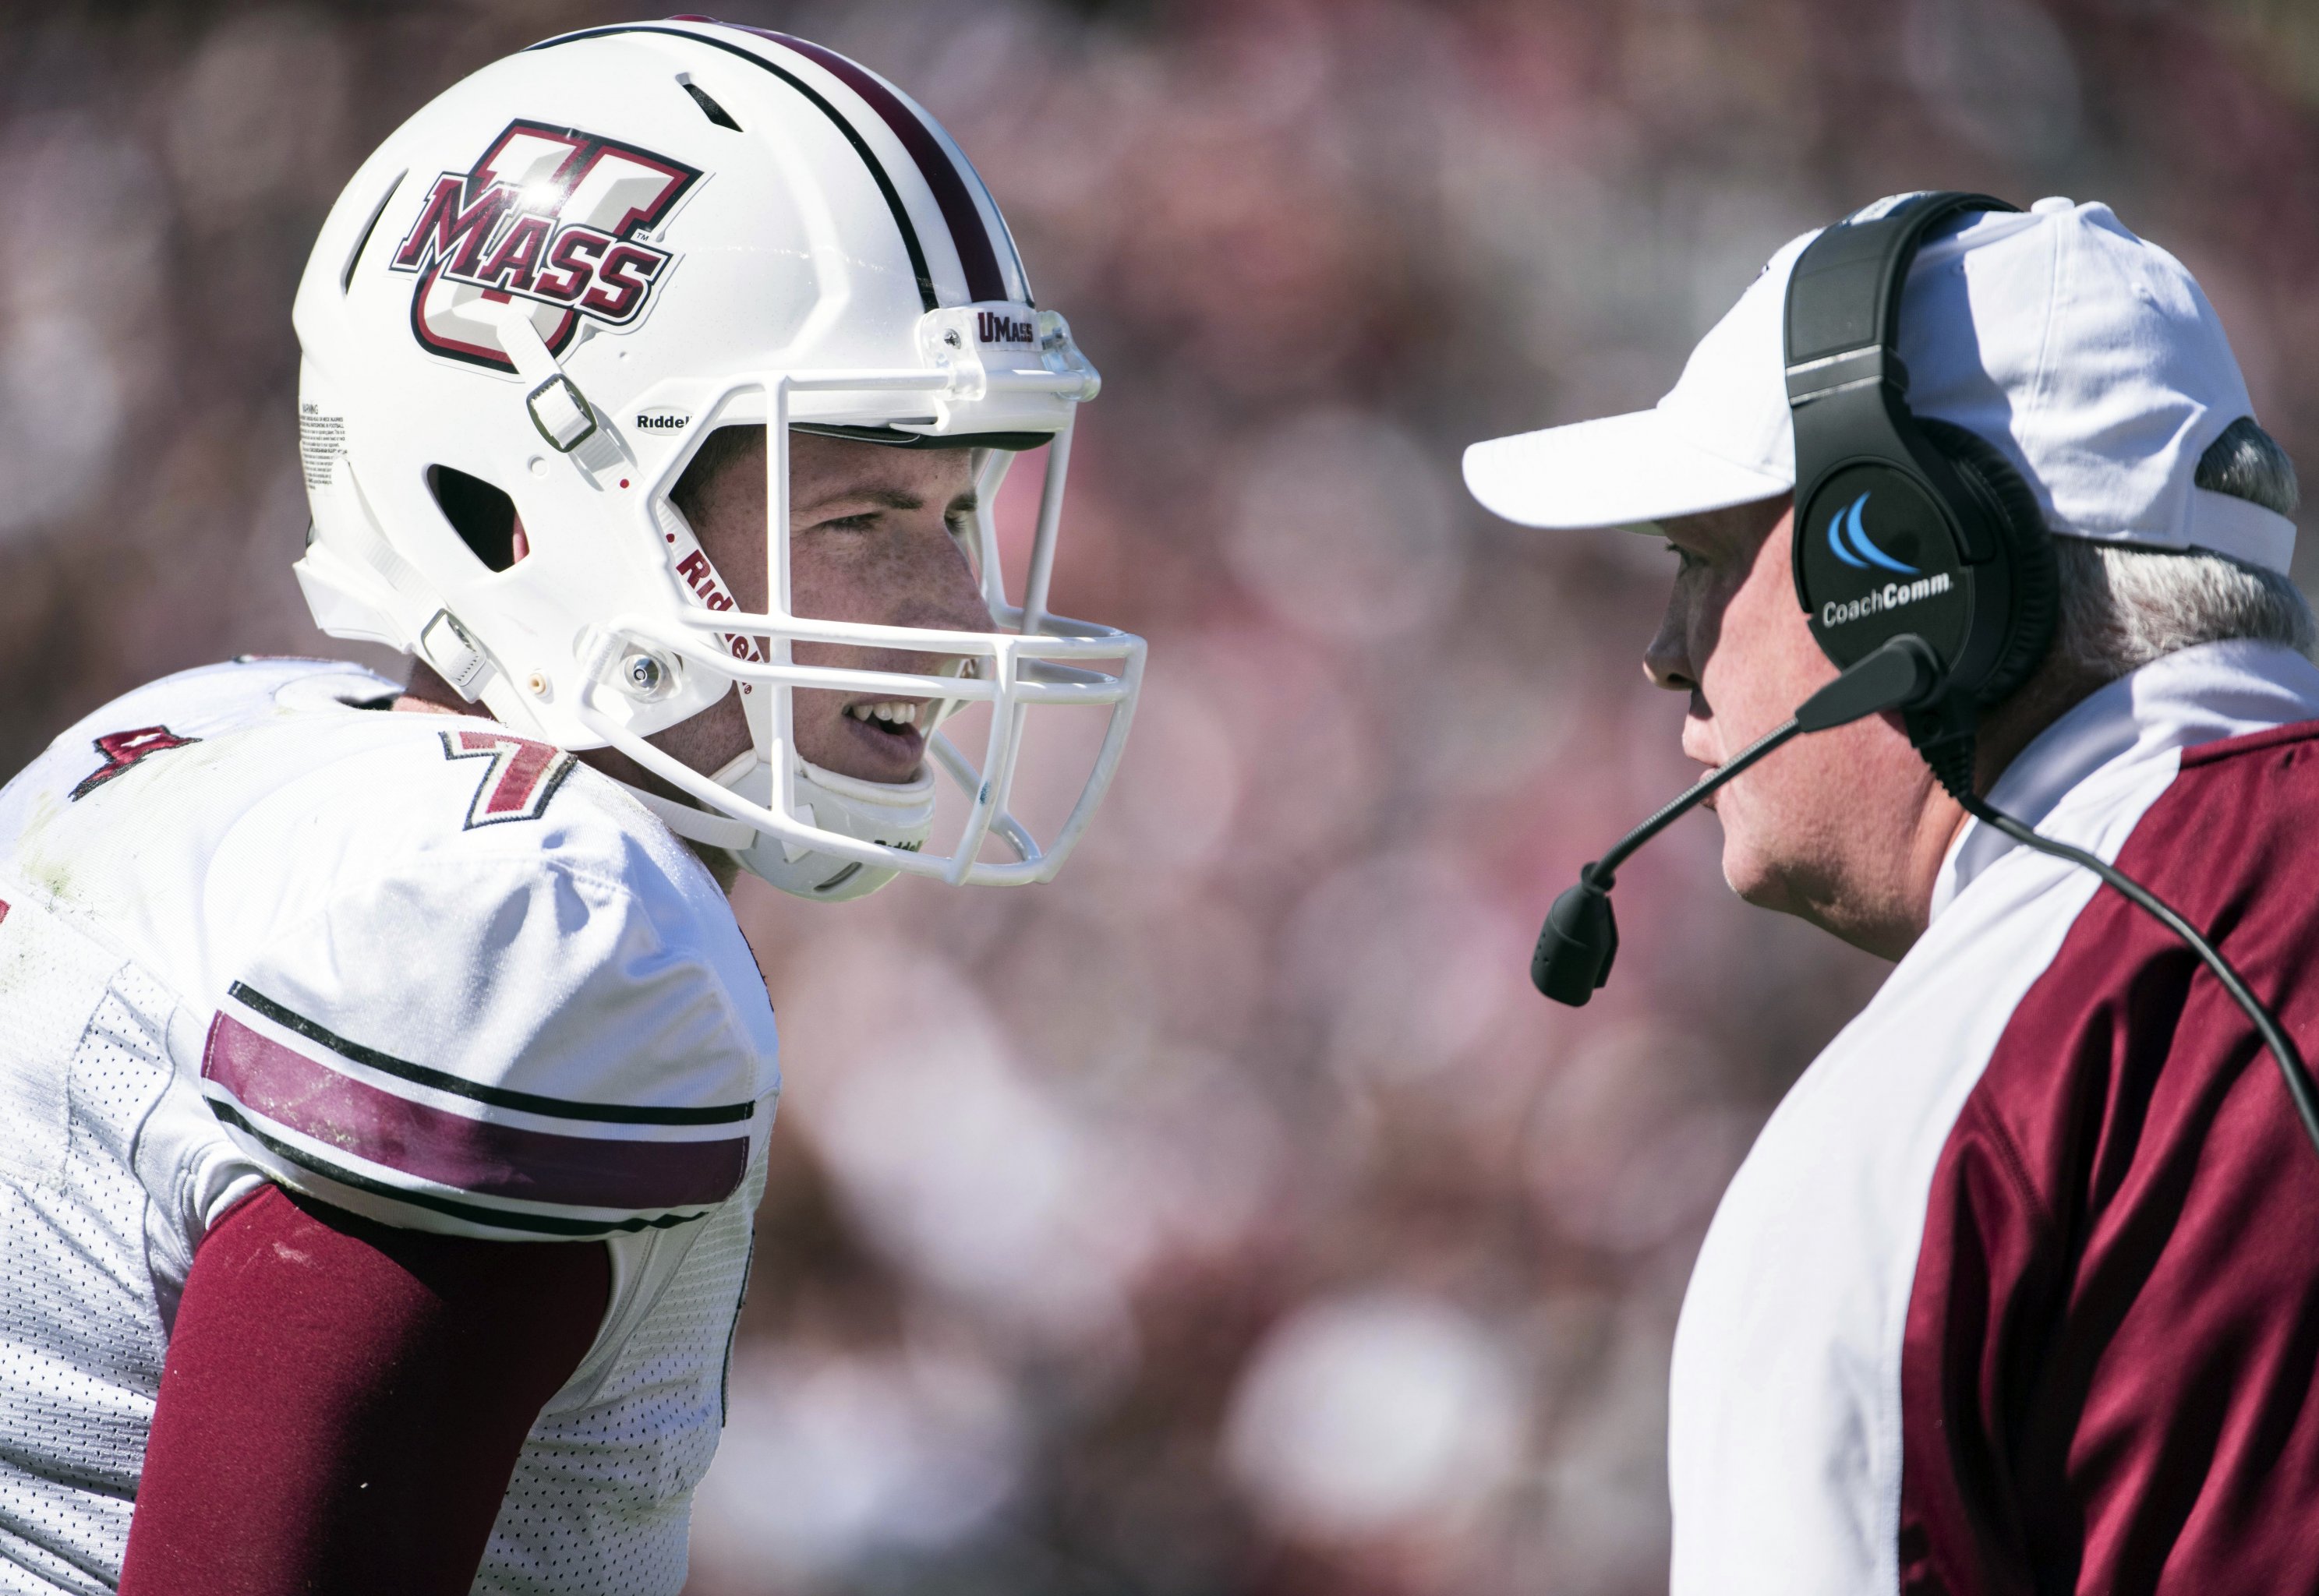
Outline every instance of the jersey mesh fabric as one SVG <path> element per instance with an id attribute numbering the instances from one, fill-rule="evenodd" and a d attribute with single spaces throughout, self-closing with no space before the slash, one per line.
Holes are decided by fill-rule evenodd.
<path id="1" fill-rule="evenodd" d="M 142 1118 L 167 1084 L 167 996 L 132 966 L 120 969 L 92 1009 L 61 965 L 104 961 L 95 950 L 44 938 L 66 956 L 47 960 L 57 981 L 12 994 L 11 1012 L 29 1002 L 80 1007 L 79 1040 L 67 1057 L 54 1060 L 69 1102 L 65 1157 L 55 1181 L 0 1181 L 0 1250 L 14 1285 L 0 1298 L 0 1591 L 110 1593 L 117 1578 L 166 1341 L 143 1248 L 146 1195 L 130 1167 L 129 1146 Z"/>
<path id="2" fill-rule="evenodd" d="M 722 1426 L 726 1362 L 748 1267 L 754 1212 L 762 1196 L 766 1168 L 761 1160 L 737 1195 L 704 1223 L 674 1275 L 585 1407 L 544 1415 L 525 1444 L 474 1589 L 479 1596 L 674 1596 L 685 1583 L 691 1493 L 708 1467 Z"/>

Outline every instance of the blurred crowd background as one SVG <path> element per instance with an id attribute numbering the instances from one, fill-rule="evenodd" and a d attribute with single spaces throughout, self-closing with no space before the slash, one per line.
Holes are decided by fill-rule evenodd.
<path id="1" fill-rule="evenodd" d="M 952 129 L 1008 212 L 1042 302 L 1066 311 L 1108 384 L 1080 426 L 1056 602 L 1150 636 L 1150 680 L 1129 756 L 1097 828 L 1059 884 L 1030 892 L 957 891 L 908 879 L 859 905 L 806 907 L 746 883 L 738 902 L 782 1017 L 788 1085 L 720 1457 L 697 1504 L 698 1595 L 1628 1596 L 1665 1587 L 1664 1378 L 1684 1278 L 1719 1189 L 1781 1091 L 1881 978 L 1882 965 L 1728 898 L 1711 818 L 1692 819 L 1625 871 L 1620 978 L 1583 1013 L 1551 1009 L 1524 978 L 1537 916 L 1584 859 L 1690 778 L 1675 747 L 1682 706 L 1639 676 L 1669 560 L 1646 537 L 1520 534 L 1464 499 L 1457 452 L 1475 437 L 1647 404 L 1782 239 L 1888 191 L 1933 186 L 2099 199 L 2188 261 L 2225 317 L 2267 426 L 2319 466 L 2319 14 L 2291 0 L 718 0 L 726 15 L 821 39 L 898 81 Z M 442 86 L 535 38 L 633 14 L 598 0 L 269 5 L 4 0 L 0 30 L 0 771 L 103 699 L 159 673 L 239 652 L 355 653 L 312 632 L 289 572 L 307 521 L 294 455 L 291 291 L 322 212 L 363 152 Z"/>

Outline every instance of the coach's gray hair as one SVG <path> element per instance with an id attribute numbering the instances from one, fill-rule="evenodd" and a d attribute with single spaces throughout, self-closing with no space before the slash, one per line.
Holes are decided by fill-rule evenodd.
<path id="1" fill-rule="evenodd" d="M 2054 655 L 2100 680 L 2112 680 L 2179 650 L 2210 642 L 2243 639 L 2286 645 L 2308 656 L 2319 646 L 2319 618 L 2288 576 L 2216 554 L 2137 547 L 2070 537 L 2053 538 L 2059 568 L 2059 615 Z M 2300 499 L 2295 469 L 2284 448 L 2249 417 L 2233 421 L 2203 455 L 2194 478 L 2197 487 L 2247 500 L 2280 514 L 2293 516 Z"/>

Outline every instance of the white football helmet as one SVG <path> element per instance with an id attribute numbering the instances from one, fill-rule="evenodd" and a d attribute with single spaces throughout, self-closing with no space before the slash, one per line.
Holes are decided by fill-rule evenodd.
<path id="1" fill-rule="evenodd" d="M 568 749 L 616 746 L 706 809 L 638 793 L 679 834 L 731 850 L 752 873 L 809 897 L 858 897 L 903 870 L 971 884 L 1051 879 L 1087 825 L 1118 762 L 1141 675 L 1141 638 L 1051 613 L 1048 597 L 1075 408 L 1099 386 L 1060 315 L 1035 307 L 1006 224 L 964 155 L 916 103 L 851 59 L 788 36 L 684 17 L 569 33 L 485 68 L 421 109 L 363 164 L 325 221 L 297 294 L 302 455 L 314 525 L 298 578 L 321 629 L 411 651 L 511 728 Z M 966 633 L 803 619 L 789 613 L 789 437 L 791 425 L 898 444 L 937 438 L 976 449 L 981 509 L 974 552 L 994 630 Z M 770 613 L 741 613 L 669 494 L 703 438 L 728 423 L 766 426 Z M 860 780 L 804 762 L 791 740 L 790 690 L 802 685 L 928 700 L 930 772 L 908 786 Z M 1108 724 L 1068 816 L 1042 843 L 1008 805 L 1031 709 L 1062 705 L 1108 707 Z M 1011 451 L 1052 441 L 1022 602 L 1008 601 L 990 509 Z M 753 751 L 717 773 L 694 772 L 645 740 L 739 689 Z M 451 523 L 439 496 L 447 473 L 481 480 L 513 500 L 529 550 L 513 563 L 489 563 Z M 901 649 L 964 662 L 941 676 L 799 666 L 790 645 L 804 641 Z M 936 770 L 964 791 L 964 830 L 946 852 L 929 852 Z M 979 763 L 939 733 L 939 714 L 978 700 L 992 708 Z"/>

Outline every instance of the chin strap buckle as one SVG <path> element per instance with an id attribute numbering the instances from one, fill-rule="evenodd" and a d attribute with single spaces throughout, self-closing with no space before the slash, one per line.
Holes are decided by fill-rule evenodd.
<path id="1" fill-rule="evenodd" d="M 597 417 L 580 391 L 568 376 L 558 371 L 528 393 L 525 403 L 536 429 L 553 449 L 568 455 L 600 429 Z"/>
<path id="2" fill-rule="evenodd" d="M 491 660 L 448 609 L 438 609 L 420 634 L 420 644 L 429 666 L 467 702 L 474 702 L 492 667 Z"/>
<path id="3" fill-rule="evenodd" d="M 576 463 L 593 484 L 598 475 L 622 462 L 622 449 L 598 413 L 546 347 L 527 305 L 519 302 L 502 307 L 496 331 L 501 347 L 521 377 L 534 384 L 526 395 L 524 403 L 534 428 L 551 448 Z"/>

